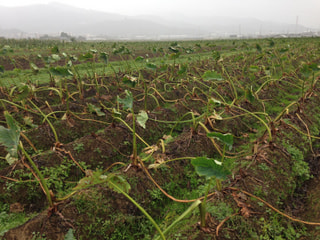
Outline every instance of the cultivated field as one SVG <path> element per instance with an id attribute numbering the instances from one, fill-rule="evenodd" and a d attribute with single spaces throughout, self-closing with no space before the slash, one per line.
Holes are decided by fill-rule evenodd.
<path id="1" fill-rule="evenodd" d="M 201 239 L 320 239 L 320 189 L 319 184 L 320 154 L 320 42 L 318 38 L 289 39 L 228 40 L 165 42 L 67 42 L 28 40 L 0 40 L 0 233 L 4 239 Z"/>

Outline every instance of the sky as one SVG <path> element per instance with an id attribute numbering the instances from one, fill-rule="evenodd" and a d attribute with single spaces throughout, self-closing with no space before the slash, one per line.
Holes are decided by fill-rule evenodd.
<path id="1" fill-rule="evenodd" d="M 144 14 L 161 16 L 165 16 L 177 14 L 182 15 L 185 17 L 191 16 L 195 17 L 200 16 L 219 16 L 256 18 L 260 20 L 267 21 L 279 22 L 296 24 L 296 20 L 300 24 L 309 27 L 320 29 L 320 0 L 191 0 L 104 0 L 29 0 L 0 0 L 0 6 L 24 6 L 32 4 L 43 4 L 53 2 L 58 2 L 82 8 L 134 16 Z"/>

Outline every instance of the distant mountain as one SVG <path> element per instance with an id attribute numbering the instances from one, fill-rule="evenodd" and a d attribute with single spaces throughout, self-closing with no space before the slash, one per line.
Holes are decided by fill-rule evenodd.
<path id="1" fill-rule="evenodd" d="M 263 22 L 257 19 L 247 19 L 220 17 L 193 17 L 187 16 L 181 17 L 174 15 L 166 17 L 147 16 L 149 15 L 132 17 L 118 14 L 82 9 L 59 3 L 52 3 L 48 4 L 41 4 L 19 7 L 6 7 L 0 6 L 0 36 L 8 36 L 8 32 L 12 35 L 14 31 L 19 36 L 19 32 L 43 34 L 58 34 L 62 32 L 66 32 L 72 35 L 89 35 L 132 38 L 140 36 L 151 37 L 184 35 L 191 37 L 230 34 L 246 35 L 251 34 L 285 33 L 299 31 L 307 31 L 306 27 L 284 24 Z"/>

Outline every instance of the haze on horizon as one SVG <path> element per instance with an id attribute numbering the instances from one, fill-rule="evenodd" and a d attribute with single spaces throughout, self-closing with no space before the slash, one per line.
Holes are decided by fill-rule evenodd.
<path id="1" fill-rule="evenodd" d="M 0 0 L 0 6 L 13 7 L 30 5 L 35 4 L 45 4 L 55 2 L 81 8 L 101 11 L 110 13 L 114 13 L 132 16 L 143 15 L 153 15 L 163 17 L 191 18 L 210 16 L 220 16 L 240 18 L 254 18 L 265 21 L 296 24 L 297 19 L 299 24 L 312 28 L 320 29 L 320 13 L 319 15 L 320 4 L 320 0 L 223 0 L 199 0 L 195 1 L 177 0 L 118 0 L 114 1 L 106 0 L 107 1 L 93 0 L 88 1 L 82 0 L 66 0 L 62 1 L 42 0 Z"/>

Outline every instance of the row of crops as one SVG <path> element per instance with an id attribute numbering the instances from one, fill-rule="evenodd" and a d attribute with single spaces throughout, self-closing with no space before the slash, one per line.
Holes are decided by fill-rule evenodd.
<path id="1" fill-rule="evenodd" d="M 31 40 L 0 40 L 0 125 L 0 212 L 0 235 L 7 239 L 314 239 L 319 237 L 318 187 L 320 138 L 319 132 L 320 118 L 319 105 L 320 45 L 318 38 L 293 39 L 228 40 L 171 42 L 89 42 L 77 43 Z"/>

